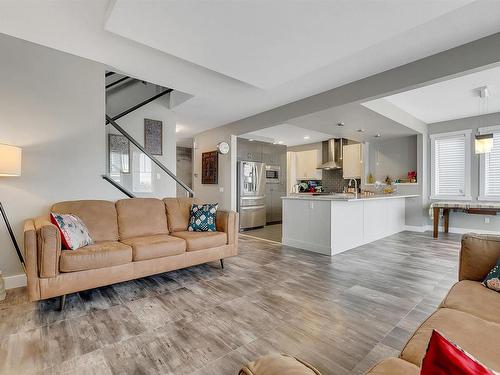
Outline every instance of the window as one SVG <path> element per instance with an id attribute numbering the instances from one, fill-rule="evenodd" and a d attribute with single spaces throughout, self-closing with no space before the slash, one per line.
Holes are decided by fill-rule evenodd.
<path id="1" fill-rule="evenodd" d="M 470 176 L 471 154 L 471 130 L 462 131 L 431 135 L 431 199 L 471 200 Z"/>
<path id="2" fill-rule="evenodd" d="M 480 134 L 484 134 L 493 133 L 493 147 L 490 153 L 480 155 L 480 193 L 479 200 L 500 200 L 500 126 L 493 127 L 483 128 L 478 129 Z"/>
<path id="3" fill-rule="evenodd" d="M 153 192 L 152 181 L 152 164 L 151 160 L 148 156 L 143 153 L 134 153 L 134 160 L 135 162 L 133 172 L 133 191 L 141 193 L 148 193 Z"/>

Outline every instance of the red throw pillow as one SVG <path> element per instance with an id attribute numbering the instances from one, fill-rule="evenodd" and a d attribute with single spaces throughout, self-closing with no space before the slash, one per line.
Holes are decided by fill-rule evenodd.
<path id="1" fill-rule="evenodd" d="M 426 354 L 423 360 L 420 375 L 494 375 L 495 373 L 490 370 L 479 362 L 469 354 L 449 341 L 437 331 L 433 330 Z"/>

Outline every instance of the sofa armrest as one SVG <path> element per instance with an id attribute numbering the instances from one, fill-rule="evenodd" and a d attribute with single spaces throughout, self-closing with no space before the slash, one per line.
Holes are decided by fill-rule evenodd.
<path id="1" fill-rule="evenodd" d="M 459 281 L 463 280 L 482 281 L 495 264 L 500 257 L 500 236 L 488 235 L 481 235 L 471 233 L 463 235 L 460 255 L 459 270 Z"/>
<path id="2" fill-rule="evenodd" d="M 35 229 L 36 229 L 37 241 L 38 267 L 39 277 L 43 278 L 56 277 L 59 273 L 59 260 L 61 253 L 61 238 L 59 230 L 55 225 L 50 222 L 48 216 L 41 216 L 34 219 Z"/>
<path id="3" fill-rule="evenodd" d="M 40 300 L 40 294 L 38 278 L 38 271 L 37 248 L 36 233 L 35 224 L 33 218 L 25 221 L 23 230 L 24 238 L 23 256 L 25 264 L 25 270 L 27 277 L 28 294 L 31 301 Z"/>
<path id="4" fill-rule="evenodd" d="M 239 228 L 238 213 L 234 211 L 217 210 L 216 223 L 217 231 L 223 232 L 227 233 L 227 243 L 233 245 L 237 244 L 237 240 L 238 236 L 237 236 Z"/>

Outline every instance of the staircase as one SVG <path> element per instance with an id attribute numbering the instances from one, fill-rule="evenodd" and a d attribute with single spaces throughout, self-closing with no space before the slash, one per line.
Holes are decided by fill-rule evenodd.
<path id="1" fill-rule="evenodd" d="M 130 133 L 146 133 L 138 127 L 144 127 L 144 123 L 123 123 L 124 118 L 134 112 L 161 98 L 167 98 L 173 89 L 163 87 L 155 85 L 113 72 L 106 72 L 106 90 L 107 112 L 111 106 L 116 113 L 106 113 L 106 147 L 107 151 L 106 172 L 102 178 L 129 197 L 152 197 L 161 198 L 178 195 L 177 190 L 184 192 L 186 197 L 194 197 L 194 191 L 176 176 L 160 159 L 166 157 L 155 155 L 145 149 L 144 143 L 137 140 Z M 157 133 L 151 133 L 153 139 L 163 138 L 163 132 L 159 128 L 152 124 Z M 150 118 L 146 112 L 144 118 Z M 139 96 L 141 101 L 135 102 Z M 122 118 L 121 125 L 117 123 Z"/>

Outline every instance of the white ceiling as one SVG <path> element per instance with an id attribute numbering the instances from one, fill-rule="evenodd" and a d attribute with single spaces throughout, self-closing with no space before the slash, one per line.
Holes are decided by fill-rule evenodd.
<path id="1" fill-rule="evenodd" d="M 182 129 L 178 136 L 188 136 L 369 76 L 500 31 L 500 1 L 432 0 L 379 0 L 294 2 L 282 0 L 256 1 L 171 1 L 137 0 L 118 1 L 98 0 L 1 0 L 0 5 L 0 32 L 93 60 L 135 77 L 193 95 L 190 99 L 175 108 Z M 160 37 L 153 38 L 152 33 L 159 30 Z M 130 30 L 124 30 L 125 19 Z"/>
<path id="2" fill-rule="evenodd" d="M 496 67 L 491 69 L 485 70 L 427 86 L 387 97 L 385 99 L 415 117 L 427 123 L 432 123 L 474 116 L 479 114 L 479 107 L 481 104 L 481 114 L 500 112 L 500 67 Z M 477 89 L 483 86 L 488 86 L 490 94 L 489 98 L 480 104 Z"/>
<path id="3" fill-rule="evenodd" d="M 119 35 L 263 89 L 269 89 L 297 78 L 399 34 L 472 2 L 472 0 L 432 1 L 320 1 L 313 2 L 284 0 L 258 1 L 144 1 L 116 0 L 106 23 L 105 29 Z M 359 28 L 352 25 L 364 25 Z"/>
<path id="4" fill-rule="evenodd" d="M 301 127 L 289 124 L 281 124 L 241 135 L 239 136 L 243 138 L 275 143 L 282 144 L 289 146 L 293 146 L 319 142 L 332 138 L 331 134 L 324 133 Z"/>
<path id="5" fill-rule="evenodd" d="M 361 142 L 371 142 L 375 140 L 389 139 L 417 134 L 416 131 L 377 113 L 359 104 L 348 104 L 293 119 L 289 123 L 299 127 L 311 129 L 322 133 L 329 134 L 331 138 L 343 138 L 350 139 Z M 341 127 L 336 124 L 342 121 L 345 125 Z M 374 137 L 378 134 L 382 135 L 379 139 Z M 357 130 L 363 130 L 362 132 Z"/>

